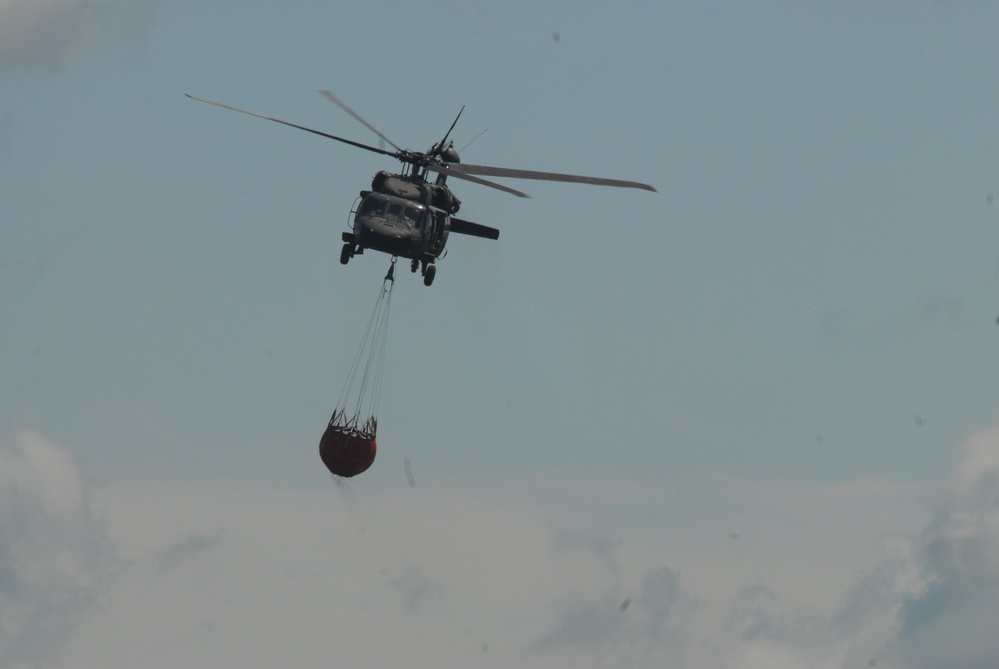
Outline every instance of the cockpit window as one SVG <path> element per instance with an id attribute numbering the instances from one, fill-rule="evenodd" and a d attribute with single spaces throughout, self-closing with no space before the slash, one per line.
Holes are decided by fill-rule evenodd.
<path id="1" fill-rule="evenodd" d="M 422 224 L 423 215 L 423 211 L 421 208 L 413 206 L 406 206 L 404 212 L 404 216 L 409 222 L 418 226 Z"/>
<path id="2" fill-rule="evenodd" d="M 377 195 L 369 195 L 361 204 L 357 212 L 358 217 L 368 218 L 373 216 L 393 220 L 404 220 L 407 224 L 422 227 L 426 216 L 425 208 L 417 204 L 391 201 Z"/>
<path id="3" fill-rule="evenodd" d="M 386 201 L 378 197 L 368 197 L 362 204 L 361 208 L 358 212 L 358 216 L 377 216 L 384 217 L 386 205 Z"/>

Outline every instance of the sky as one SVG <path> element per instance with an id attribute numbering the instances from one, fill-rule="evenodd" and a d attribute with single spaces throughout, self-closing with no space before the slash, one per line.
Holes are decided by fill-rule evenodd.
<path id="1" fill-rule="evenodd" d="M 0 665 L 22 668 L 171 667 L 619 667 L 976 669 L 999 666 L 999 375 L 999 76 L 999 4 L 988 1 L 686 3 L 472 2 L 202 3 L 185 0 L 0 0 Z M 333 480 L 318 458 L 318 441 L 339 395 L 390 258 L 371 252 L 339 265 L 340 236 L 359 191 L 393 159 L 190 100 L 188 92 L 377 146 L 378 137 L 313 91 L 329 88 L 399 146 L 425 151 L 465 108 L 452 136 L 465 162 L 627 179 L 653 184 L 658 192 L 510 180 L 529 200 L 467 183 L 455 184 L 463 218 L 501 229 L 499 241 L 452 236 L 431 288 L 404 270 L 395 281 L 374 465 L 356 479 Z"/>

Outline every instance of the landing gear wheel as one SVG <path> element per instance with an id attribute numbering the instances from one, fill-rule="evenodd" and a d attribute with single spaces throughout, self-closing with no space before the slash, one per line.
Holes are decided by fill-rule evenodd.
<path id="1" fill-rule="evenodd" d="M 349 261 L 353 254 L 353 244 L 348 242 L 344 244 L 341 251 L 340 258 L 340 263 L 343 265 L 347 265 Z"/>
<path id="2" fill-rule="evenodd" d="M 424 275 L 424 282 L 425 286 L 429 286 L 433 283 L 435 276 L 436 270 L 436 266 L 430 263 L 426 268 Z"/>
<path id="3" fill-rule="evenodd" d="M 411 263 L 411 271 L 412 273 L 416 273 L 419 268 L 419 260 L 417 259 L 413 259 Z"/>

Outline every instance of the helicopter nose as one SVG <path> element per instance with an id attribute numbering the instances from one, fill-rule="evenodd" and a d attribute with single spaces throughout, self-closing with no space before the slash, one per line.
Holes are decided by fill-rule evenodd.
<path id="1" fill-rule="evenodd" d="M 413 231 L 407 226 L 399 223 L 395 223 L 384 219 L 372 218 L 363 222 L 363 227 L 362 234 L 401 242 L 410 240 L 413 235 Z"/>

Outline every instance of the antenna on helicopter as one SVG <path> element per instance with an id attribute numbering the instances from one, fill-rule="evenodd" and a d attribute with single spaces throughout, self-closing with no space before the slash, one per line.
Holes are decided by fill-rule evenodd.
<path id="1" fill-rule="evenodd" d="M 464 152 L 470 145 L 485 133 L 489 129 L 485 129 L 482 131 L 468 142 L 459 150 L 459 154 Z"/>
<path id="2" fill-rule="evenodd" d="M 445 135 L 440 142 L 437 143 L 431 148 L 429 156 L 434 156 L 443 157 L 443 153 L 452 147 L 452 145 L 446 145 L 446 143 L 457 122 L 465 108 L 464 104 Z M 458 161 L 449 161 L 453 163 Z"/>

